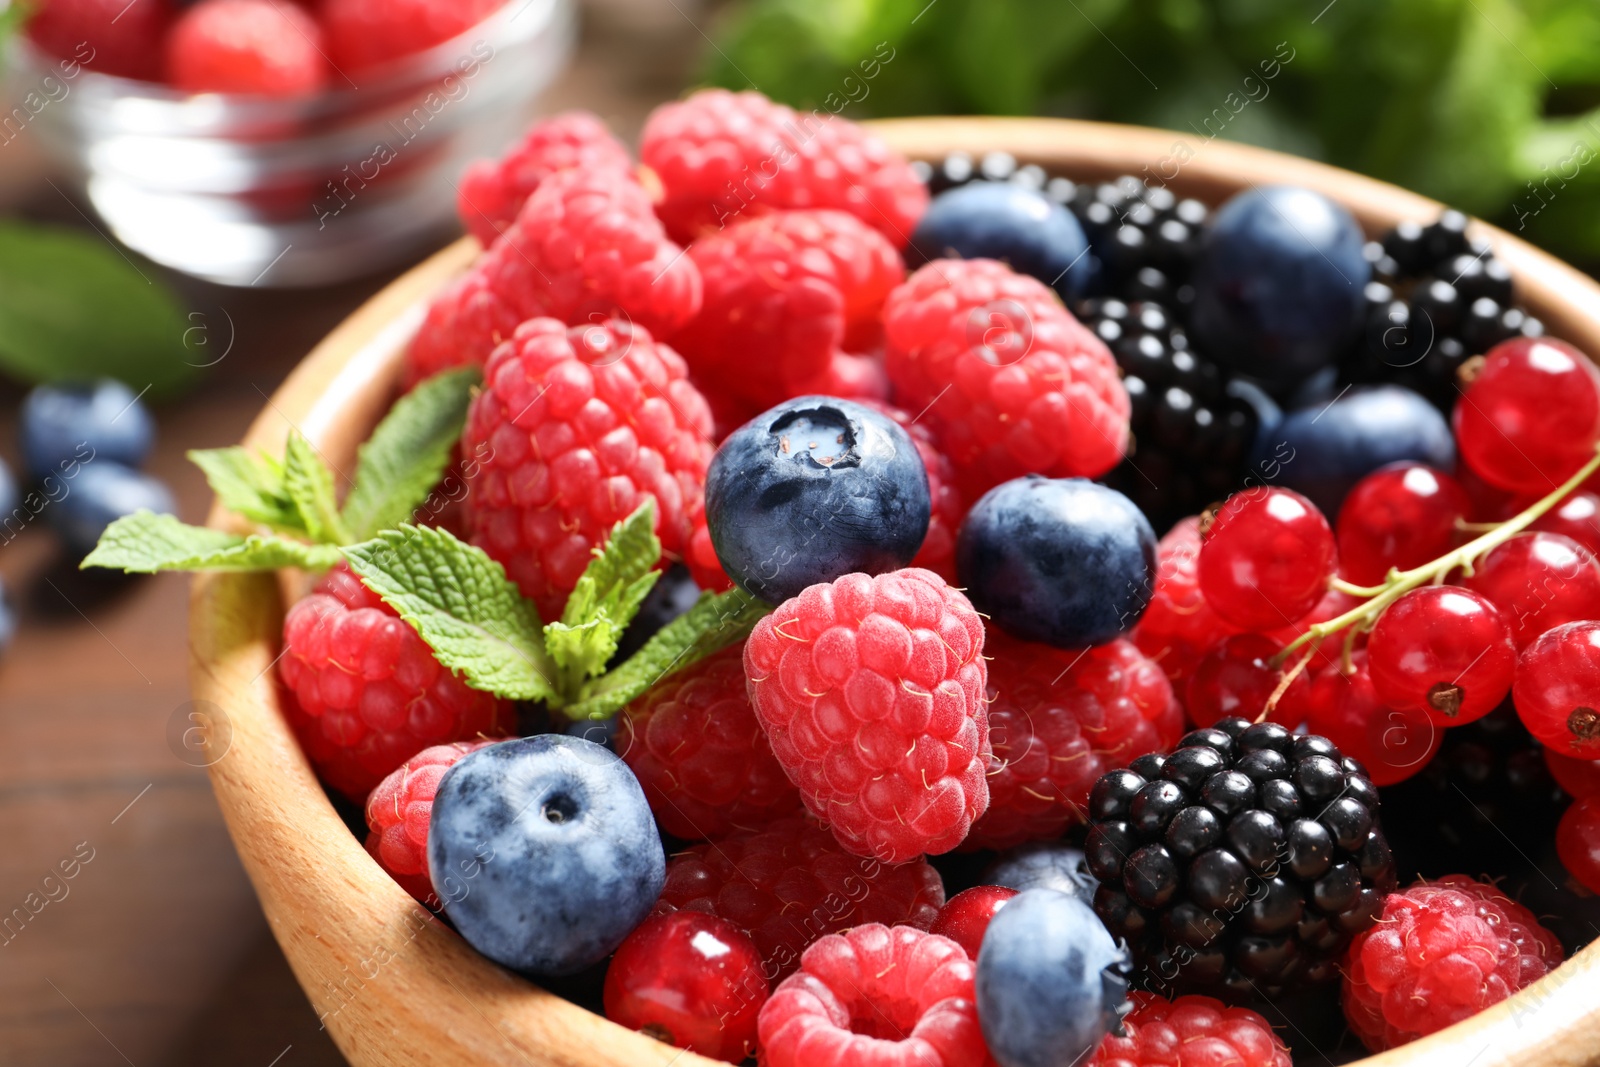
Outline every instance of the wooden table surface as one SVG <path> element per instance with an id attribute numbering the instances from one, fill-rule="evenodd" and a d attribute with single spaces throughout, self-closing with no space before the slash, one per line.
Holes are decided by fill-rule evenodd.
<path id="1" fill-rule="evenodd" d="M 132 580 L 90 581 L 60 557 L 49 533 L 32 528 L 0 551 L 0 572 L 21 614 L 21 629 L 0 670 L 0 917 L 22 907 L 29 921 L 0 928 L 0 1062 L 9 1065 L 227 1065 L 231 1067 L 301 1067 L 342 1063 L 271 938 L 217 811 L 204 770 L 185 764 L 169 741 L 169 723 L 185 716 L 186 688 L 186 578 L 172 575 Z M 234 347 L 191 396 L 156 409 L 160 436 L 148 468 L 173 487 L 184 519 L 202 521 L 211 497 L 183 451 L 233 443 L 282 377 L 319 338 L 386 281 L 386 276 L 308 292 L 228 289 L 172 279 L 209 324 L 234 323 Z M 683 0 L 589 0 L 578 55 L 540 107 L 590 107 L 632 138 L 652 104 L 680 93 L 704 44 L 705 6 Z M 82 224 L 76 209 L 54 190 L 28 144 L 12 143 L 0 154 L 0 201 L 24 217 Z M 0 384 L 0 453 L 15 464 L 17 386 Z M 75 877 L 59 878 L 63 860 Z"/>

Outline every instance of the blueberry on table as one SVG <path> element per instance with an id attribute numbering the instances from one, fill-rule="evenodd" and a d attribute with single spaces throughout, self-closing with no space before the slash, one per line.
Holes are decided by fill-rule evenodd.
<path id="1" fill-rule="evenodd" d="M 1033 474 L 998 485 L 982 497 L 965 518 L 957 539 L 957 567 L 960 583 L 975 606 L 1003 630 L 1020 639 L 1073 648 L 1103 644 L 1130 629 L 1144 613 L 1153 591 L 1157 560 L 1155 535 L 1147 519 L 1125 495 L 1085 479 L 1048 479 Z"/>
<path id="2" fill-rule="evenodd" d="M 830 397 L 810 396 L 787 400 L 740 427 L 724 441 L 712 461 L 706 479 L 706 518 L 715 552 L 730 578 L 751 594 L 774 604 L 787 600 L 812 585 L 832 581 L 848 573 L 880 574 L 907 566 L 920 547 L 929 525 L 931 503 L 926 471 L 910 435 L 889 417 L 855 402 Z"/>
<path id="3" fill-rule="evenodd" d="M 618 756 L 591 742 L 559 734 L 545 734 L 495 744 L 465 756 L 443 776 L 434 800 L 427 849 L 430 878 L 446 914 L 469 943 L 486 956 L 514 970 L 531 975 L 568 975 L 582 970 L 610 954 L 653 907 L 665 882 L 665 854 L 643 790 Z"/>
<path id="4" fill-rule="evenodd" d="M 1333 361 L 1353 338 L 1360 324 L 1371 266 L 1363 254 L 1364 234 L 1348 212 L 1317 192 L 1290 186 L 1269 186 L 1240 192 L 1216 212 L 1205 234 L 1193 277 L 1195 293 L 1191 325 L 1192 339 L 1203 353 L 1231 370 L 1257 378 L 1274 391 L 1288 390 Z"/>
<path id="5" fill-rule="evenodd" d="M 142 509 L 159 514 L 173 514 L 176 510 L 174 499 L 166 486 L 154 477 L 107 459 L 97 459 L 78 466 L 74 475 L 59 471 L 51 480 L 59 487 L 53 491 L 48 483 L 43 491 L 50 501 L 43 509 L 43 514 L 74 557 L 82 557 L 92 550 L 106 527 L 116 520 Z"/>
<path id="6" fill-rule="evenodd" d="M 42 385 L 28 393 L 20 413 L 20 431 L 27 475 L 38 481 L 53 473 L 60 475 L 63 462 L 105 460 L 137 468 L 148 454 L 154 435 L 154 422 L 134 391 L 117 380 L 104 379 L 91 384 L 58 386 Z"/>
<path id="7" fill-rule="evenodd" d="M 1064 299 L 1074 299 L 1085 294 L 1091 266 L 1085 234 L 1074 214 L 1037 191 L 1010 182 L 976 181 L 944 192 L 933 199 L 912 235 L 908 259 L 913 266 L 941 258 L 985 258 L 1005 261 L 1017 272 L 1030 275 L 1055 288 Z"/>

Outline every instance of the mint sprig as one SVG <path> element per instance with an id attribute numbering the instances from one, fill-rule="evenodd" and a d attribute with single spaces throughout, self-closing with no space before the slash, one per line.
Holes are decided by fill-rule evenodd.
<path id="1" fill-rule="evenodd" d="M 338 510 L 337 498 L 332 469 L 299 431 L 291 431 L 288 437 L 283 465 L 283 484 L 286 494 L 294 504 L 304 529 L 313 541 L 331 544 L 341 544 L 350 542 Z"/>
<path id="2" fill-rule="evenodd" d="M 309 544 L 273 534 L 243 536 L 183 523 L 175 517 L 141 510 L 112 522 L 81 566 L 115 569 L 130 573 L 153 573 L 161 571 L 253 571 L 295 567 L 317 571 L 339 563 L 339 550 L 333 546 Z"/>
<path id="3" fill-rule="evenodd" d="M 187 457 L 203 471 L 210 486 L 224 507 L 250 520 L 284 531 L 305 534 L 305 526 L 295 502 L 289 497 L 285 485 L 283 464 L 269 456 L 235 446 L 221 449 L 188 451 Z"/>
<path id="4" fill-rule="evenodd" d="M 543 632 L 549 653 L 566 678 L 568 688 L 602 672 L 615 653 L 621 637 L 660 576 L 654 568 L 661 555 L 661 545 L 654 532 L 655 503 L 648 499 L 628 518 L 616 524 L 606 544 L 596 553 L 567 600 L 561 619 L 546 626 Z"/>

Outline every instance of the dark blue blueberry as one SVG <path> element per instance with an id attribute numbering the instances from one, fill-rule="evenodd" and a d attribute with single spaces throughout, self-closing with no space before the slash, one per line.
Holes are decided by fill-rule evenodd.
<path id="1" fill-rule="evenodd" d="M 1194 295 L 1190 336 L 1203 353 L 1226 368 L 1256 378 L 1278 394 L 1291 389 L 1333 361 L 1359 328 L 1371 266 L 1362 254 L 1364 236 L 1348 212 L 1317 192 L 1290 186 L 1267 186 L 1238 193 L 1215 214 L 1203 238 L 1193 277 Z"/>
<path id="2" fill-rule="evenodd" d="M 787 400 L 737 429 L 721 445 L 710 465 L 706 486 L 706 517 L 715 552 L 729 577 L 752 594 L 776 605 L 808 588 L 856 571 L 875 575 L 905 567 L 920 548 L 930 517 L 930 496 L 925 468 L 908 433 L 890 418 L 860 404 L 832 397 L 810 396 Z"/>
<path id="3" fill-rule="evenodd" d="M 1454 440 L 1446 419 L 1422 396 L 1398 385 L 1354 388 L 1331 402 L 1294 410 L 1260 445 L 1252 463 L 1252 475 L 1269 483 L 1293 489 L 1307 496 L 1333 521 L 1346 494 L 1362 477 L 1394 461 L 1418 461 L 1448 472 L 1455 468 Z"/>
<path id="4" fill-rule="evenodd" d="M 1084 850 L 1060 842 L 1040 841 L 1026 843 L 1001 854 L 983 873 L 981 884 L 1004 886 L 1020 891 L 1037 888 L 1046 888 L 1076 895 L 1087 901 L 1091 900 L 1096 882 L 1087 870 Z"/>
<path id="5" fill-rule="evenodd" d="M 597 744 L 560 734 L 545 734 L 500 743 L 470 754 L 445 772 L 434 801 L 427 846 L 430 878 L 446 914 L 476 950 L 513 970 L 532 975 L 571 975 L 605 958 L 650 911 L 665 881 L 665 856 L 656 826 L 640 785 L 619 757 Z"/>
<path id="6" fill-rule="evenodd" d="M 1145 516 L 1121 493 L 1085 479 L 1050 479 L 1031 475 L 1001 484 L 984 495 L 966 516 L 958 535 L 956 558 L 960 582 L 979 611 L 1016 638 L 1071 648 L 1103 644 L 1130 629 L 1146 610 L 1154 585 L 1157 541 Z"/>
<path id="7" fill-rule="evenodd" d="M 12 532 L 6 522 L 7 518 L 12 518 L 21 501 L 17 483 L 9 465 L 0 459 L 0 530 Z M 4 534 L 0 534 L 0 540 L 9 540 Z"/>
<path id="8" fill-rule="evenodd" d="M 14 638 L 17 626 L 17 620 L 14 608 L 4 584 L 0 581 L 0 654 L 8 649 Z"/>
<path id="9" fill-rule="evenodd" d="M 1048 889 L 1030 889 L 1013 898 L 996 912 L 986 931 L 977 957 L 975 993 L 979 1020 L 989 1050 L 1001 1067 L 1057 1067 L 1081 1062 L 1108 1033 L 1121 1032 L 1121 1015 L 1127 1010 L 1127 959 L 1092 908 L 1077 897 Z"/>
<path id="10" fill-rule="evenodd" d="M 148 454 L 154 435 L 154 423 L 147 409 L 140 403 L 135 392 L 118 380 L 104 379 L 88 385 L 42 385 L 29 392 L 20 411 L 20 432 L 26 472 L 33 481 L 41 481 L 50 473 L 60 473 L 63 462 L 102 460 L 137 468 Z"/>
<path id="11" fill-rule="evenodd" d="M 612 659 L 614 665 L 625 661 L 668 623 L 685 613 L 696 603 L 701 593 L 686 567 L 676 562 L 662 573 L 618 643 L 617 650 Z"/>
<path id="12" fill-rule="evenodd" d="M 1234 377 L 1225 384 L 1224 391 L 1227 396 L 1250 410 L 1255 419 L 1255 432 L 1250 443 L 1250 452 L 1256 450 L 1277 428 L 1283 418 L 1283 410 L 1274 399 L 1258 386 L 1244 379 Z"/>
<path id="13" fill-rule="evenodd" d="M 75 558 L 85 555 L 94 547 L 104 529 L 117 519 L 143 509 L 159 514 L 173 514 L 176 510 L 174 499 L 165 485 L 154 477 L 105 459 L 79 464 L 72 475 L 64 472 L 48 476 L 40 493 L 65 493 L 58 497 L 51 495 L 43 513 Z"/>
<path id="14" fill-rule="evenodd" d="M 569 736 L 580 738 L 614 751 L 614 738 L 617 728 L 617 716 L 599 720 L 582 720 L 569 723 L 563 732 Z"/>
<path id="15" fill-rule="evenodd" d="M 978 181 L 946 191 L 934 198 L 913 233 L 907 259 L 914 266 L 937 258 L 987 258 L 1005 261 L 1016 271 L 1033 276 L 1054 288 L 1065 300 L 1077 299 L 1087 291 L 1091 266 L 1086 237 L 1078 220 L 1069 210 L 1038 192 L 1009 182 Z"/>

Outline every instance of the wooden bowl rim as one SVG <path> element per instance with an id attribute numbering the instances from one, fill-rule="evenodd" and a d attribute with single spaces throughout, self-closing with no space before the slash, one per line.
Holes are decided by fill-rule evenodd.
<path id="1" fill-rule="evenodd" d="M 231 834 L 271 925 L 298 978 L 343 1053 L 357 1064 L 703 1065 L 716 1062 L 676 1050 L 614 1024 L 489 962 L 417 905 L 368 856 L 324 795 L 282 715 L 274 673 L 286 593 L 270 575 L 207 574 L 194 578 L 190 614 L 191 681 L 198 708 L 213 707 L 210 777 Z M 1164 179 L 1174 192 L 1218 203 L 1245 185 L 1295 184 L 1317 189 L 1345 205 L 1371 234 L 1403 219 L 1432 219 L 1442 208 L 1437 202 L 1373 179 L 1277 152 L 1160 130 L 1068 120 L 927 117 L 870 123 L 878 134 L 910 158 L 937 159 L 950 151 L 1000 151 L 1085 179 L 1104 180 L 1126 173 Z M 394 281 L 329 334 L 288 377 L 247 431 L 242 443 L 277 453 L 291 425 L 301 430 L 339 468 L 350 464 L 358 444 L 394 398 L 405 342 L 420 322 L 426 297 L 473 261 L 479 246 L 465 237 Z M 1507 1067 L 1528 1062 L 1567 1067 L 1600 1062 L 1600 944 L 1594 944 L 1531 987 L 1451 1028 L 1362 1062 L 1367 1067 Z M 1496 227 L 1473 223 L 1516 277 L 1522 302 L 1558 337 L 1600 354 L 1600 285 L 1573 268 Z M 236 520 L 216 506 L 208 521 L 219 528 L 235 527 Z"/>

